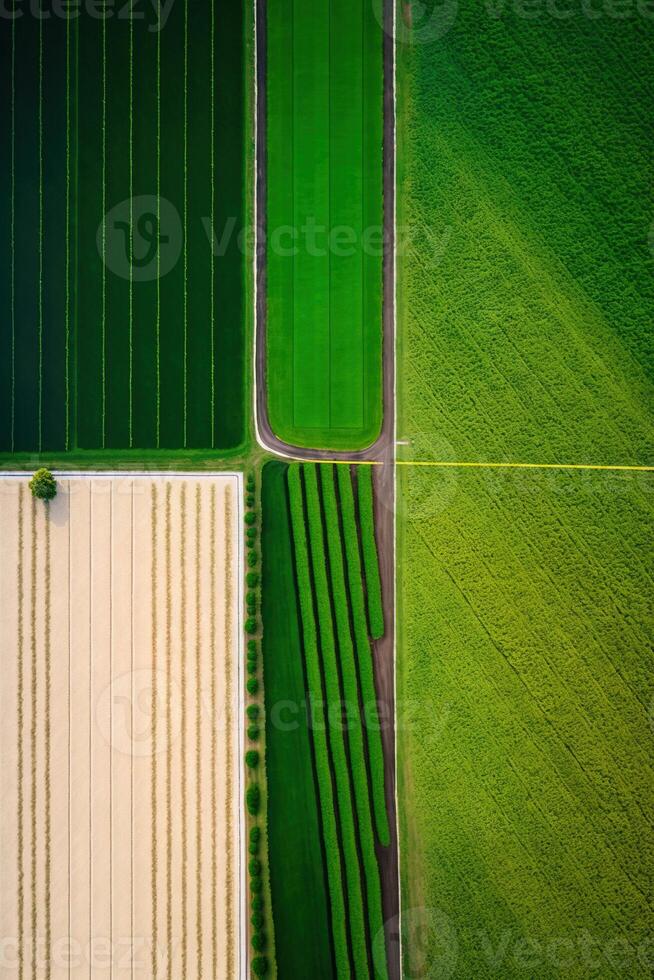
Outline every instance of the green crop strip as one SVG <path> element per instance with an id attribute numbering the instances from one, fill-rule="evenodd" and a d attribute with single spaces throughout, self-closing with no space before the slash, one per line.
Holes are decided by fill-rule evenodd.
<path id="1" fill-rule="evenodd" d="M 161 406 L 161 352 L 160 348 L 161 330 L 161 251 L 157 248 L 156 305 L 155 340 L 156 408 L 156 447 L 160 448 Z M 156 165 L 157 229 L 161 224 L 161 33 L 160 30 L 157 34 L 156 51 Z"/>
<path id="2" fill-rule="evenodd" d="M 42 430 L 43 426 L 43 273 L 44 197 L 43 132 L 43 18 L 39 21 L 38 58 L 38 140 L 39 172 L 38 179 L 39 189 L 38 216 L 39 232 L 38 267 L 38 448 L 41 453 L 43 446 Z"/>
<path id="3" fill-rule="evenodd" d="M 371 646 L 367 631 L 367 625 L 353 493 L 350 470 L 345 466 L 337 466 L 336 470 L 345 549 L 348 586 L 352 610 L 358 668 L 366 721 L 366 728 L 372 784 L 373 805 L 378 836 L 384 846 L 388 845 L 390 837 L 385 797 L 384 760 L 379 723 Z"/>
<path id="4" fill-rule="evenodd" d="M 215 0 L 210 0 L 210 148 L 210 212 L 211 228 L 214 229 L 215 219 L 215 67 Z M 211 374 L 211 396 L 210 400 L 211 416 L 211 448 L 215 447 L 215 264 L 214 249 L 210 248 L 210 306 L 209 310 L 210 324 Z"/>
<path id="5" fill-rule="evenodd" d="M 299 468 L 294 467 L 288 471 L 288 484 L 292 526 L 306 668 L 311 708 L 312 729 L 320 803 L 332 918 L 332 925 L 337 977 L 350 977 L 346 912 L 338 835 L 328 749 L 316 626 L 313 607 L 309 557 Z"/>
<path id="6" fill-rule="evenodd" d="M 371 636 L 374 640 L 384 636 L 384 616 L 378 554 L 375 536 L 373 494 L 372 467 L 357 467 L 358 510 L 365 579 L 367 602 Z"/>
<path id="7" fill-rule="evenodd" d="M 361 722 L 359 684 L 356 669 L 354 647 L 350 624 L 348 594 L 346 585 L 342 541 L 336 497 L 333 467 L 320 466 L 321 485 L 333 598 L 343 684 L 343 696 L 348 708 L 348 738 L 358 820 L 361 851 L 363 860 L 366 882 L 370 936 L 376 935 L 383 925 L 383 914 L 379 872 L 375 851 L 369 783 L 366 765 L 363 732 Z"/>
<path id="8" fill-rule="evenodd" d="M 382 268 L 380 249 L 365 247 L 370 232 L 381 231 L 382 203 L 383 33 L 370 4 L 361 0 L 316 0 L 311 4 L 280 0 L 269 7 L 267 18 L 267 132 L 268 156 L 267 213 L 271 234 L 267 251 L 268 303 L 267 344 L 269 416 L 276 434 L 292 444 L 338 449 L 359 448 L 374 442 L 381 424 Z M 293 249 L 287 249 L 287 238 L 276 240 L 277 231 L 286 227 L 293 235 Z M 352 237 L 345 248 L 338 234 L 344 231 Z"/>
<path id="9" fill-rule="evenodd" d="M 15 278 L 15 208 L 16 188 L 15 157 L 16 143 L 15 138 L 16 98 L 15 60 L 16 48 L 15 27 L 16 21 L 14 17 L 11 28 L 11 143 L 10 156 L 11 180 L 10 203 L 10 260 L 11 298 L 10 302 L 11 334 L 11 421 L 10 444 L 13 453 L 15 444 L 15 387 L 16 339 L 15 304 L 16 283 Z"/>
<path id="10" fill-rule="evenodd" d="M 357 839 L 350 788 L 349 769 L 341 720 L 334 717 L 335 709 L 339 709 L 343 700 L 340 687 L 326 560 L 316 468 L 312 465 L 305 465 L 303 471 L 306 499 L 305 518 L 307 525 L 319 630 L 319 642 L 316 653 L 324 682 L 328 706 L 327 719 L 341 825 L 341 836 L 346 874 L 349 917 L 356 977 L 364 977 L 368 975 L 367 942 L 364 918 L 364 904 L 357 848 Z"/>
<path id="11" fill-rule="evenodd" d="M 71 191 L 71 151 L 70 147 L 71 127 L 70 54 L 70 19 L 66 23 L 66 193 L 65 242 L 65 408 L 65 448 L 67 452 L 70 447 L 70 312 L 71 300 L 70 277 L 70 213 Z"/>
<path id="12" fill-rule="evenodd" d="M 134 80 L 133 63 L 134 49 L 133 20 L 130 20 L 129 39 L 129 162 L 130 234 L 133 235 L 134 221 L 133 193 L 134 173 L 134 137 L 133 126 L 134 118 Z M 133 368 L 134 364 L 133 341 L 133 264 L 130 262 L 129 279 L 129 323 L 128 328 L 129 362 L 128 421 L 129 445 L 131 449 L 133 445 Z"/>
<path id="13" fill-rule="evenodd" d="M 265 463 L 262 474 L 262 573 L 261 606 L 263 626 L 262 646 L 265 696 L 268 845 L 270 868 L 270 879 L 278 976 L 323 978 L 335 976 L 331 943 L 331 920 L 325 862 L 322 844 L 315 765 L 306 709 L 306 688 L 294 567 L 286 475 L 289 466 L 277 461 Z M 283 724 L 289 712 L 280 705 L 293 706 L 294 721 L 292 725 Z M 311 942 L 297 942 L 296 937 L 311 934 Z"/>
<path id="14" fill-rule="evenodd" d="M 102 270 L 101 301 L 101 446 L 104 450 L 106 443 L 106 361 L 107 327 L 106 321 L 107 309 L 107 268 L 106 264 L 107 252 L 106 206 L 107 202 L 107 26 L 107 22 L 104 18 L 102 22 L 101 37 L 102 88 L 101 95 L 101 133 L 102 159 L 101 174 L 102 244 L 101 248 Z"/>
<path id="15" fill-rule="evenodd" d="M 188 434 L 188 419 L 187 415 L 188 399 L 188 57 L 189 49 L 188 26 L 188 0 L 184 0 L 184 39 L 183 76 L 183 445 L 186 449 Z"/>

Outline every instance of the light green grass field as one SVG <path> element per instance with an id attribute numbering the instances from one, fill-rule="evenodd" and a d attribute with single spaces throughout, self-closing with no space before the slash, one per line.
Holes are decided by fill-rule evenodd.
<path id="1" fill-rule="evenodd" d="M 400 607 L 399 700 L 399 780 L 403 907 L 423 909 L 407 920 L 413 968 L 428 962 L 445 976 L 647 976 L 651 971 L 653 837 L 651 811 L 653 793 L 651 563 L 647 552 L 654 500 L 651 474 L 401 469 L 399 559 Z M 576 7 L 571 18 L 520 17 L 509 4 L 492 17 L 487 5 L 460 5 L 454 25 L 442 38 L 400 52 L 400 226 L 411 229 L 411 244 L 400 257 L 400 438 L 410 439 L 404 457 L 437 460 L 652 464 L 651 314 L 654 298 L 647 123 L 654 71 L 651 25 L 640 17 L 587 19 Z"/>
<path id="2" fill-rule="evenodd" d="M 310 4 L 294 4 L 288 0 L 277 0 L 268 7 L 268 254 L 267 374 L 270 421 L 277 435 L 290 443 L 331 448 L 361 448 L 375 441 L 381 422 L 381 354 L 382 96 L 382 33 L 370 4 L 363 1 L 323 0 Z"/>

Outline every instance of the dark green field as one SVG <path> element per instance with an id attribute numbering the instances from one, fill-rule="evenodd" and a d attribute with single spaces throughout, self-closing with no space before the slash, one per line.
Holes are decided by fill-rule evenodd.
<path id="1" fill-rule="evenodd" d="M 269 418 L 276 435 L 291 444 L 338 449 L 358 449 L 373 443 L 381 426 L 382 150 L 382 32 L 368 0 L 316 0 L 312 4 L 276 0 L 268 5 L 267 142 L 267 373 Z"/>
<path id="2" fill-rule="evenodd" d="M 244 222 L 245 88 L 244 4 L 219 2 L 197 5 L 185 0 L 172 6 L 169 19 L 158 33 L 151 20 L 96 19 L 85 14 L 76 20 L 23 18 L 3 22 L 0 32 L 0 82 L 9 124 L 0 157 L 2 185 L 2 281 L 0 321 L 1 404 L 0 451 L 23 452 L 111 449 L 234 449 L 244 441 L 244 259 L 235 239 Z M 223 255 L 212 255 L 210 226 L 219 241 L 229 220 L 236 229 Z"/>
<path id="3" fill-rule="evenodd" d="M 375 846 L 388 844 L 388 825 L 384 802 L 384 774 L 361 565 L 349 467 L 266 464 L 263 477 L 263 581 L 264 661 L 267 719 L 266 731 L 271 889 L 275 922 L 277 964 L 279 976 L 366 977 L 373 975 L 372 945 L 383 926 L 381 886 Z M 356 560 L 345 542 L 354 540 Z M 377 977 L 385 974 L 381 964 L 376 961 Z"/>

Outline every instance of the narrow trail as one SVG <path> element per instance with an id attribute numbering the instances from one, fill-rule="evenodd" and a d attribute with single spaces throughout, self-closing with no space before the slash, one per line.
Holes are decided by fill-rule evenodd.
<path id="1" fill-rule="evenodd" d="M 256 0 L 256 103 L 255 120 L 256 126 L 255 223 L 257 232 L 255 254 L 255 297 L 254 412 L 257 440 L 264 449 L 283 458 L 310 461 L 370 462 L 387 464 L 374 467 L 375 519 L 382 585 L 386 631 L 384 637 L 374 643 L 375 680 L 377 693 L 385 717 L 393 721 L 382 728 L 386 789 L 391 841 L 387 848 L 378 848 L 390 980 L 401 980 L 399 945 L 395 934 L 400 905 L 398 836 L 396 815 L 395 716 L 395 376 L 395 81 L 393 0 L 384 0 L 384 109 L 383 183 L 384 191 L 383 325 L 383 420 L 379 438 L 367 449 L 350 453 L 291 446 L 276 437 L 269 423 L 266 393 L 266 298 L 267 290 L 266 249 L 260 243 L 266 241 L 267 148 L 266 144 L 267 0 Z"/>

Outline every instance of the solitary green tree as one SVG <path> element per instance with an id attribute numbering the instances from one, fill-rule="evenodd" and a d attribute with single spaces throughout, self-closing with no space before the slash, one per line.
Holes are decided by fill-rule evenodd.
<path id="1" fill-rule="evenodd" d="M 48 501 L 54 498 L 57 493 L 57 486 L 55 478 L 49 470 L 41 467 L 34 475 L 29 484 L 32 495 L 36 498 Z"/>

